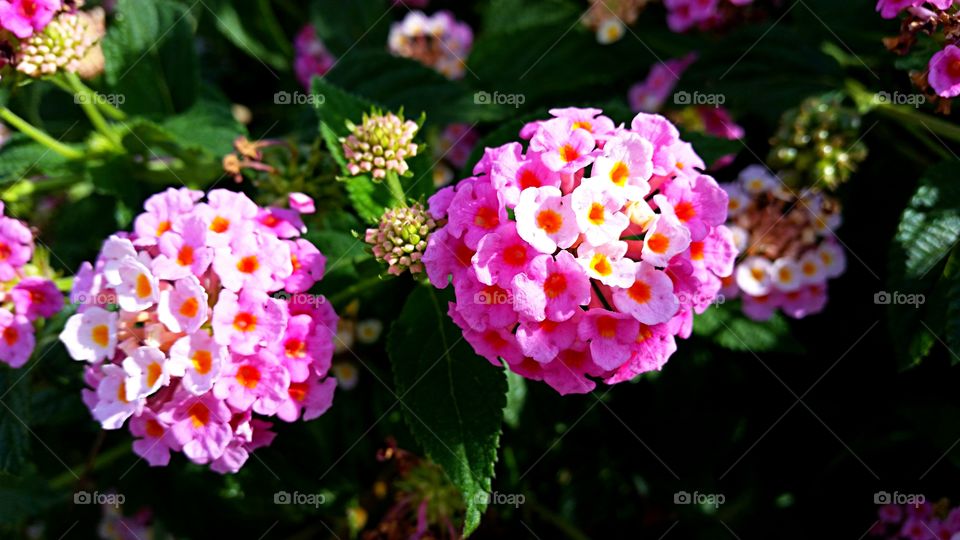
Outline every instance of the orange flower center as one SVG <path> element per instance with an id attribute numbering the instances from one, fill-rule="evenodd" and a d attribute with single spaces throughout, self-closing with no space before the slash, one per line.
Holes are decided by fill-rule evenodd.
<path id="1" fill-rule="evenodd" d="M 232 326 L 237 330 L 243 332 L 251 332 L 256 329 L 257 320 L 256 316 L 250 313 L 242 312 L 236 315 Z"/>
<path id="2" fill-rule="evenodd" d="M 598 202 L 593 202 L 588 213 L 588 220 L 595 225 L 602 225 L 605 221 L 605 209 L 603 205 Z"/>
<path id="3" fill-rule="evenodd" d="M 199 301 L 195 298 L 191 297 L 184 301 L 181 305 L 179 309 L 179 313 L 183 316 L 189 318 L 195 318 L 199 310 Z"/>
<path id="4" fill-rule="evenodd" d="M 617 328 L 617 319 L 609 316 L 602 316 L 597 318 L 596 323 L 596 328 L 601 337 L 609 339 L 615 337 Z"/>
<path id="5" fill-rule="evenodd" d="M 541 182 L 540 180 L 533 171 L 529 169 L 526 169 L 521 172 L 518 180 L 521 190 L 531 187 L 541 187 Z"/>
<path id="6" fill-rule="evenodd" d="M 638 304 L 645 304 L 652 298 L 652 292 L 650 286 L 646 283 L 642 281 L 636 281 L 628 290 L 629 297 Z"/>
<path id="7" fill-rule="evenodd" d="M 304 358 L 306 355 L 306 344 L 304 340 L 292 338 L 285 341 L 284 347 L 286 356 L 292 358 Z"/>
<path id="8" fill-rule="evenodd" d="M 629 169 L 625 163 L 618 161 L 613 167 L 610 172 L 611 181 L 618 186 L 624 186 L 629 176 Z"/>
<path id="9" fill-rule="evenodd" d="M 666 252 L 670 244 L 669 238 L 660 233 L 653 233 L 647 241 L 648 248 L 655 253 L 662 254 Z"/>
<path id="10" fill-rule="evenodd" d="M 479 208 L 475 216 L 474 224 L 479 227 L 489 229 L 496 227 L 499 223 L 499 217 L 497 211 L 493 208 L 486 206 Z"/>
<path id="11" fill-rule="evenodd" d="M 212 221 L 210 225 L 209 229 L 217 233 L 224 233 L 229 229 L 230 225 L 230 221 L 227 219 L 220 216 L 216 216 Z"/>
<path id="12" fill-rule="evenodd" d="M 307 382 L 291 382 L 288 391 L 289 396 L 296 401 L 301 402 L 305 399 L 307 392 Z"/>
<path id="13" fill-rule="evenodd" d="M 589 266 L 598 274 L 605 277 L 612 273 L 612 267 L 607 256 L 601 253 L 597 253 L 593 255 Z"/>
<path id="14" fill-rule="evenodd" d="M 2 335 L 3 339 L 8 346 L 12 346 L 18 341 L 19 337 L 19 333 L 17 329 L 11 326 L 4 329 Z"/>
<path id="15" fill-rule="evenodd" d="M 556 298 L 566 290 L 567 286 L 567 281 L 564 275 L 559 273 L 554 273 L 547 277 L 547 278 L 544 282 L 543 288 L 547 297 L 552 299 Z"/>
<path id="16" fill-rule="evenodd" d="M 261 374 L 258 368 L 248 364 L 246 364 L 239 367 L 235 376 L 237 381 L 246 388 L 251 389 L 256 388 L 261 378 Z"/>
<path id="17" fill-rule="evenodd" d="M 212 369 L 212 355 L 209 351 L 203 350 L 198 350 L 191 359 L 195 370 L 198 374 L 203 375 L 207 374 Z"/>
<path id="18" fill-rule="evenodd" d="M 204 404 L 198 402 L 190 406 L 188 410 L 188 415 L 192 422 L 194 428 L 199 428 L 209 423 L 210 417 L 210 412 Z"/>
<path id="19" fill-rule="evenodd" d="M 688 201 L 680 201 L 675 207 L 675 213 L 678 219 L 682 222 L 686 222 L 695 217 L 696 215 L 696 210 L 693 204 Z"/>
<path id="20" fill-rule="evenodd" d="M 157 362 L 153 362 L 148 365 L 147 370 L 147 386 L 151 387 L 155 384 L 162 374 L 162 367 Z"/>
<path id="21" fill-rule="evenodd" d="M 177 263 L 181 266 L 188 266 L 194 263 L 194 251 L 193 247 L 188 245 L 183 245 L 179 251 L 177 257 Z"/>
<path id="22" fill-rule="evenodd" d="M 518 244 L 506 247 L 503 253 L 503 259 L 505 263 L 514 266 L 521 266 L 526 263 L 527 257 L 527 252 L 525 246 Z"/>
<path id="23" fill-rule="evenodd" d="M 145 425 L 145 431 L 147 435 L 152 438 L 158 438 L 162 436 L 165 432 L 165 430 L 161 424 L 154 419 L 150 418 L 152 419 L 148 419 Z"/>
<path id="24" fill-rule="evenodd" d="M 568 144 L 563 146 L 559 150 L 560 156 L 563 161 L 567 163 L 574 161 L 580 157 L 578 152 L 575 148 Z"/>
<path id="25" fill-rule="evenodd" d="M 93 327 L 91 331 L 91 337 L 95 344 L 102 348 L 106 348 L 109 343 L 109 329 L 107 325 L 102 324 Z"/>
<path id="26" fill-rule="evenodd" d="M 556 234 L 561 228 L 563 223 L 563 219 L 561 215 L 555 211 L 547 209 L 538 213 L 537 218 L 537 226 L 549 234 Z"/>
<path id="27" fill-rule="evenodd" d="M 143 298 L 147 298 L 152 294 L 153 290 L 152 286 L 149 279 L 146 275 L 141 273 L 142 274 L 138 274 L 136 281 L 136 293 L 138 297 Z"/>
<path id="28" fill-rule="evenodd" d="M 704 243 L 701 241 L 696 241 L 690 243 L 691 259 L 694 260 L 702 260 L 704 257 Z"/>
<path id="29" fill-rule="evenodd" d="M 170 221 L 161 221 L 157 226 L 156 232 L 156 236 L 160 236 L 167 231 L 171 230 L 172 226 Z"/>
<path id="30" fill-rule="evenodd" d="M 260 267 L 257 255 L 251 255 L 240 259 L 237 264 L 237 268 L 241 273 L 252 274 Z"/>

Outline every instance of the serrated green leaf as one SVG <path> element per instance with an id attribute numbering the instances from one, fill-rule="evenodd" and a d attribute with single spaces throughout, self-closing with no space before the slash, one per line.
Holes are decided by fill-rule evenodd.
<path id="1" fill-rule="evenodd" d="M 204 96 L 188 109 L 177 115 L 167 118 L 161 125 L 173 135 L 178 144 L 186 148 L 203 150 L 218 160 L 231 151 L 234 139 L 241 135 L 247 135 L 247 129 L 233 118 L 228 101 L 208 91 Z"/>
<path id="2" fill-rule="evenodd" d="M 926 302 L 920 306 L 892 303 L 888 306 L 889 328 L 902 367 L 913 367 L 926 357 L 937 342 L 937 336 L 942 335 L 946 323 L 951 283 L 943 277 L 948 255 L 960 238 L 960 187 L 955 183 L 956 166 L 951 161 L 932 166 L 926 171 L 902 216 L 897 232 L 891 245 L 887 294 L 924 295 Z"/>
<path id="3" fill-rule="evenodd" d="M 362 175 L 343 179 L 348 197 L 360 217 L 370 224 L 378 223 L 381 217 L 392 202 L 389 192 L 382 184 L 374 183 L 369 176 Z"/>
<path id="4" fill-rule="evenodd" d="M 513 429 L 519 428 L 520 418 L 525 401 L 527 393 L 526 379 L 520 375 L 506 369 L 507 383 L 508 381 L 507 403 L 504 409 L 504 422 Z"/>
<path id="5" fill-rule="evenodd" d="M 507 384 L 504 372 L 476 355 L 462 337 L 462 333 L 447 316 L 447 302 L 452 294 L 423 286 L 416 289 L 409 297 L 388 338 L 387 348 L 392 362 L 397 392 L 402 400 L 405 418 L 414 436 L 430 458 L 442 467 L 452 482 L 460 489 L 466 505 L 465 536 L 475 530 L 486 507 L 486 495 L 490 492 L 500 435 L 504 408 L 507 403 Z"/>
<path id="6" fill-rule="evenodd" d="M 262 62 L 278 70 L 287 70 L 290 66 L 290 60 L 288 56 L 272 50 L 245 28 L 244 21 L 231 1 L 213 1 L 208 6 L 215 15 L 215 25 L 222 35 L 239 49 L 247 54 L 255 60 Z M 272 17 L 272 13 L 262 13 L 258 15 Z M 275 24 L 275 20 L 269 22 Z"/>
<path id="7" fill-rule="evenodd" d="M 23 135 L 16 134 L 3 147 L 0 151 L 0 183 L 6 183 L 15 182 L 27 176 L 38 174 L 50 176 L 67 173 L 71 167 L 70 161 L 59 154 L 40 144 L 35 142 Z"/>
<path id="8" fill-rule="evenodd" d="M 781 314 L 777 313 L 770 320 L 762 322 L 754 321 L 744 315 L 737 303 L 725 303 L 710 308 L 695 317 L 693 328 L 694 334 L 709 340 L 720 346 L 731 350 L 756 353 L 773 351 L 777 352 L 802 353 L 804 348 L 791 334 L 789 325 Z"/>

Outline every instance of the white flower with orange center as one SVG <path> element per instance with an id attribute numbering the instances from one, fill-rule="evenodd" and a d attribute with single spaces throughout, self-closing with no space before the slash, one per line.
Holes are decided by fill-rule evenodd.
<path id="1" fill-rule="evenodd" d="M 142 398 L 129 399 L 129 393 L 127 389 L 127 375 L 122 367 L 114 364 L 105 364 L 102 369 L 103 376 L 96 389 L 98 400 L 92 411 L 94 418 L 99 421 L 104 429 L 119 429 L 128 418 L 139 411 L 142 407 L 144 402 Z"/>
<path id="2" fill-rule="evenodd" d="M 598 280 L 606 286 L 628 288 L 633 284 L 634 280 L 636 262 L 624 257 L 628 248 L 627 242 L 616 241 L 595 246 L 585 242 L 579 246 L 577 252 L 577 260 L 586 271 L 589 277 Z"/>
<path id="3" fill-rule="evenodd" d="M 618 241 L 630 222 L 629 218 L 621 211 L 627 201 L 623 196 L 605 188 L 600 184 L 590 179 L 585 179 L 570 195 L 571 206 L 581 231 L 585 235 L 588 242 L 594 245 L 598 245 Z"/>
<path id="4" fill-rule="evenodd" d="M 783 257 L 776 260 L 771 267 L 770 272 L 772 283 L 775 288 L 783 292 L 791 292 L 795 291 L 801 287 L 803 283 L 802 276 L 802 269 L 792 257 Z"/>
<path id="5" fill-rule="evenodd" d="M 184 388 L 192 394 L 201 395 L 210 390 L 220 374 L 222 365 L 226 362 L 229 354 L 226 347 L 217 344 L 210 335 L 205 332 L 199 332 L 181 338 L 174 343 L 170 350 L 169 372 L 174 376 L 182 377 L 181 381 Z"/>
<path id="6" fill-rule="evenodd" d="M 799 265 L 801 276 L 801 280 L 803 284 L 816 284 L 823 283 L 827 278 L 823 263 L 815 250 L 809 251 L 800 257 L 799 261 Z"/>
<path id="7" fill-rule="evenodd" d="M 170 382 L 170 375 L 167 365 L 167 358 L 163 351 L 153 347 L 138 347 L 132 354 L 123 360 L 122 366 L 127 376 L 125 383 L 126 388 L 127 400 L 131 401 L 149 396 Z"/>
<path id="8" fill-rule="evenodd" d="M 640 201 L 651 191 L 649 181 L 653 171 L 653 147 L 650 142 L 634 133 L 626 132 L 608 140 L 604 147 L 603 154 L 596 159 L 591 169 L 591 180 L 604 187 L 617 193 L 629 201 Z"/>
<path id="9" fill-rule="evenodd" d="M 117 314 L 98 307 L 89 307 L 84 311 L 71 316 L 67 321 L 59 337 L 66 347 L 71 357 L 75 360 L 94 363 L 113 357 L 117 343 Z"/>
<path id="10" fill-rule="evenodd" d="M 752 195 L 770 191 L 779 184 L 778 179 L 765 167 L 761 165 L 752 165 L 745 168 L 739 175 L 739 180 L 742 187 L 747 194 Z"/>
<path id="11" fill-rule="evenodd" d="M 754 256 L 744 259 L 737 267 L 735 271 L 735 276 L 738 287 L 750 296 L 765 296 L 770 292 L 772 287 L 771 272 L 772 266 L 769 260 L 763 257 Z"/>
<path id="12" fill-rule="evenodd" d="M 846 257 L 842 248 L 833 242 L 823 242 L 817 249 L 817 254 L 823 266 L 826 277 L 833 278 L 840 276 L 845 271 L 846 265 Z"/>
<path id="13" fill-rule="evenodd" d="M 652 325 L 667 322 L 675 315 L 679 308 L 679 301 L 674 292 L 673 282 L 667 274 L 649 264 L 641 262 L 636 265 L 636 271 L 634 283 L 630 287 L 624 288 L 613 288 L 613 304 L 622 312 L 630 314 L 640 322 L 646 325 Z"/>
<path id="14" fill-rule="evenodd" d="M 564 198 L 557 187 L 548 186 L 537 188 L 529 188 L 522 191 L 515 212 L 518 234 L 540 252 L 550 254 L 554 253 L 558 248 L 565 249 L 573 245 L 580 233 L 576 218 L 569 204 L 569 198 Z"/>
<path id="15" fill-rule="evenodd" d="M 687 250 L 691 241 L 691 235 L 689 229 L 682 224 L 673 213 L 665 199 L 658 195 L 654 198 L 662 211 L 654 220 L 645 234 L 641 258 L 645 262 L 657 267 L 666 267 L 674 256 Z"/>
<path id="16" fill-rule="evenodd" d="M 128 257 L 119 263 L 118 272 L 121 281 L 115 285 L 118 303 L 121 309 L 128 312 L 136 312 L 146 310 L 155 304 L 159 298 L 159 282 L 147 266 L 134 257 Z"/>
<path id="17" fill-rule="evenodd" d="M 167 288 L 161 292 L 157 312 L 159 320 L 172 332 L 194 333 L 207 321 L 209 310 L 207 293 L 195 276 L 190 275 L 185 278 L 177 280 L 171 288 Z"/>

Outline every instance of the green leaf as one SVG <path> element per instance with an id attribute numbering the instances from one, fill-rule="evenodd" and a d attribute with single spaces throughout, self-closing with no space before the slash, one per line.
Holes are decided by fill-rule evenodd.
<path id="1" fill-rule="evenodd" d="M 709 340 L 724 348 L 736 351 L 759 353 L 764 352 L 777 352 L 802 353 L 804 348 L 791 334 L 789 325 L 781 314 L 777 313 L 770 320 L 762 322 L 754 321 L 744 315 L 738 304 L 724 304 L 711 307 L 701 314 L 696 316 L 693 327 L 694 334 Z"/>
<path id="2" fill-rule="evenodd" d="M 206 151 L 219 162 L 220 158 L 233 150 L 232 143 L 239 135 L 247 135 L 246 128 L 234 118 L 227 100 L 208 91 L 192 107 L 177 115 L 168 118 L 161 124 L 175 139 L 180 145 L 186 148 Z"/>
<path id="3" fill-rule="evenodd" d="M 901 367 L 913 367 L 927 356 L 948 323 L 953 287 L 957 279 L 955 267 L 951 267 L 945 272 L 948 257 L 960 239 L 960 187 L 956 182 L 956 165 L 951 161 L 932 166 L 926 171 L 902 216 L 890 250 L 888 283 L 886 293 L 890 295 L 924 295 L 925 303 L 917 306 L 891 302 L 887 309 L 889 328 Z"/>
<path id="4" fill-rule="evenodd" d="M 30 417 L 30 403 L 29 378 L 20 370 L 15 370 L 6 366 L 0 366 L 0 393 L 3 397 L 0 407 L 0 472 L 6 472 L 19 473 L 26 460 L 30 444 L 30 433 L 26 423 Z"/>
<path id="5" fill-rule="evenodd" d="M 228 1 L 215 1 L 209 6 L 215 17 L 215 25 L 223 36 L 241 50 L 257 61 L 262 62 L 278 70 L 288 70 L 290 66 L 290 60 L 288 56 L 272 50 L 264 44 L 248 30 L 232 2 Z M 272 17 L 272 13 L 262 13 L 263 16 Z"/>
<path id="6" fill-rule="evenodd" d="M 111 92 L 125 96 L 123 110 L 129 114 L 170 114 L 187 109 L 196 99 L 199 93 L 199 64 L 194 47 L 194 32 L 196 21 L 188 7 L 169 0 L 146 2 L 139 0 L 119 0 L 116 7 L 115 19 L 102 43 L 105 60 L 105 78 Z"/>
<path id="7" fill-rule="evenodd" d="M 57 153 L 21 134 L 15 134 L 0 151 L 0 183 L 9 183 L 18 181 L 25 177 L 40 174 L 50 176 L 67 173 L 72 169 L 69 160 Z"/>
<path id="8" fill-rule="evenodd" d="M 504 33 L 514 32 L 542 25 L 574 20 L 581 16 L 583 8 L 577 3 L 566 0 L 541 0 L 533 4 L 527 0 L 491 0 L 484 11 L 482 28 L 485 34 Z"/>
<path id="9" fill-rule="evenodd" d="M 507 403 L 507 384 L 504 372 L 476 355 L 447 315 L 447 301 L 453 294 L 424 286 L 417 288 L 409 297 L 388 338 L 387 347 L 393 367 L 397 392 L 404 407 L 404 415 L 414 437 L 432 460 L 442 466 L 450 480 L 460 489 L 466 505 L 465 536 L 475 530 L 486 507 L 486 494 L 490 493 L 500 436 L 504 408 Z"/>

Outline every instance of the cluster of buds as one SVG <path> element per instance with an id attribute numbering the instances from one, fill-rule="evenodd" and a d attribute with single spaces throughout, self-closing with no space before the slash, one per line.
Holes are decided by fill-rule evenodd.
<path id="1" fill-rule="evenodd" d="M 372 246 L 374 255 L 378 261 L 384 262 L 389 266 L 388 273 L 398 275 L 408 270 L 413 275 L 422 273 L 424 269 L 421 259 L 426 249 L 429 235 L 437 227 L 437 223 L 419 201 L 411 206 L 388 210 L 382 217 L 378 228 L 366 230 L 365 241 Z"/>
<path id="2" fill-rule="evenodd" d="M 619 41 L 625 33 L 626 27 L 633 24 L 647 4 L 649 0 L 590 0 L 590 6 L 582 19 L 584 25 L 595 32 L 598 43 L 603 44 L 609 44 Z"/>
<path id="3" fill-rule="evenodd" d="M 403 116 L 389 112 L 384 114 L 374 109 L 373 114 L 365 114 L 360 125 L 346 122 L 351 135 L 340 139 L 345 157 L 348 162 L 347 168 L 351 175 L 370 173 L 374 180 L 380 180 L 386 177 L 387 171 L 393 171 L 400 175 L 406 174 L 409 169 L 406 159 L 417 155 L 418 145 L 412 141 L 419 129 L 419 124 L 411 120 L 404 120 Z"/>
<path id="4" fill-rule="evenodd" d="M 944 43 L 944 48 L 932 56 L 925 70 L 911 70 L 910 75 L 911 81 L 925 96 L 928 101 L 936 104 L 938 113 L 949 114 L 952 99 L 960 94 L 960 25 L 960 14 L 953 10 L 954 0 L 878 0 L 877 9 L 882 17 L 890 19 L 898 16 L 901 12 L 905 13 L 898 35 L 885 38 L 884 43 L 887 49 L 899 55 L 907 55 L 921 35 L 933 37 L 937 43 Z"/>
<path id="5" fill-rule="evenodd" d="M 768 320 L 779 307 L 789 317 L 800 318 L 822 311 L 827 301 L 827 281 L 842 274 L 845 269 L 845 256 L 832 231 L 841 224 L 840 205 L 830 196 L 810 190 L 796 195 L 762 165 L 752 165 L 742 171 L 737 182 L 724 185 L 729 197 L 729 226 L 739 253 L 734 274 L 724 280 L 724 288 L 721 293 L 727 299 L 741 297 L 745 314 L 755 320 Z"/>
<path id="6" fill-rule="evenodd" d="M 94 77 L 103 71 L 104 58 L 99 43 L 105 33 L 104 14 L 100 7 L 88 12 L 63 7 L 45 25 L 29 35 L 21 37 L 15 45 L 13 63 L 18 71 L 30 77 L 40 77 L 53 75 L 59 71 L 75 72 L 86 78 Z"/>
<path id="7" fill-rule="evenodd" d="M 780 171 L 780 179 L 793 188 L 824 185 L 831 190 L 846 182 L 856 170 L 859 163 L 866 159 L 868 150 L 860 139 L 861 117 L 856 110 L 843 104 L 843 94 L 832 93 L 823 96 L 808 98 L 797 108 L 789 110 L 783 115 L 777 132 L 771 140 L 771 149 L 768 159 L 770 166 Z"/>
<path id="8" fill-rule="evenodd" d="M 473 40 L 473 32 L 467 24 L 458 21 L 448 11 L 441 11 L 429 16 L 419 11 L 410 11 L 402 21 L 392 25 L 388 39 L 388 48 L 392 55 L 412 59 L 435 70 L 450 79 L 461 79 L 465 72 L 465 60 L 471 51 Z"/>

